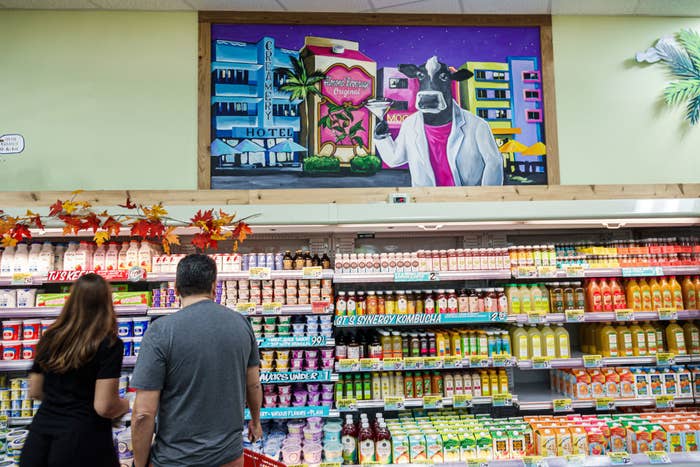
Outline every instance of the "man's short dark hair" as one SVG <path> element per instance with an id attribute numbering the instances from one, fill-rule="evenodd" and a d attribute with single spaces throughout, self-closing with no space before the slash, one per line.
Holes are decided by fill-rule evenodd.
<path id="1" fill-rule="evenodd" d="M 182 298 L 192 295 L 210 294 L 217 277 L 217 270 L 215 261 L 208 256 L 203 254 L 190 254 L 181 260 L 177 267 L 175 287 Z"/>

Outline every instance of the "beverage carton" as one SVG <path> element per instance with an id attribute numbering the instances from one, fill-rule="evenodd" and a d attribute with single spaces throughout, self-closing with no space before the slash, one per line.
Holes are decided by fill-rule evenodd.
<path id="1" fill-rule="evenodd" d="M 448 463 L 455 462 L 459 462 L 461 457 L 460 450 L 460 438 L 458 434 L 453 432 L 447 432 L 442 435 L 444 454 L 444 462 Z"/>
<path id="2" fill-rule="evenodd" d="M 578 426 L 576 427 L 572 427 L 570 430 L 572 437 L 572 454 L 581 454 L 585 455 L 588 453 L 587 434 L 583 427 Z"/>
<path id="3" fill-rule="evenodd" d="M 395 435 L 393 430 L 391 430 L 392 436 L 392 459 L 395 464 L 406 464 L 410 463 L 410 448 L 409 439 L 407 435 Z"/>
<path id="4" fill-rule="evenodd" d="M 685 447 L 685 432 L 682 426 L 678 424 L 664 424 L 662 425 L 667 435 L 667 444 L 669 452 L 683 452 Z"/>
<path id="5" fill-rule="evenodd" d="M 667 433 L 663 427 L 659 425 L 652 425 L 648 428 L 651 434 L 650 449 L 652 451 L 669 451 L 668 441 L 668 437 Z"/>
<path id="6" fill-rule="evenodd" d="M 597 429 L 592 428 L 587 430 L 587 434 L 588 454 L 596 456 L 597 455 L 605 455 L 608 442 L 602 431 Z"/>
<path id="7" fill-rule="evenodd" d="M 471 433 L 462 433 L 459 435 L 460 461 L 465 462 L 477 458 L 477 447 L 476 440 L 475 436 Z"/>
<path id="8" fill-rule="evenodd" d="M 427 461 L 427 450 L 425 436 L 421 434 L 409 434 L 409 441 L 410 463 L 422 463 Z"/>
<path id="9" fill-rule="evenodd" d="M 431 433 L 429 434 L 425 434 L 426 452 L 427 461 L 433 464 L 444 463 L 444 449 L 442 436 L 436 433 Z"/>
<path id="10" fill-rule="evenodd" d="M 545 457 L 552 457 L 557 455 L 557 442 L 554 428 L 543 428 L 535 431 L 536 449 L 536 454 Z"/>
<path id="11" fill-rule="evenodd" d="M 483 430 L 475 433 L 475 437 L 477 450 L 477 457 L 479 458 L 483 457 L 491 459 L 494 455 L 493 445 L 493 441 L 491 435 L 488 431 Z"/>
<path id="12" fill-rule="evenodd" d="M 493 451 L 494 459 L 501 460 L 510 458 L 510 452 L 509 441 L 507 432 L 498 430 L 491 431 L 493 446 Z"/>

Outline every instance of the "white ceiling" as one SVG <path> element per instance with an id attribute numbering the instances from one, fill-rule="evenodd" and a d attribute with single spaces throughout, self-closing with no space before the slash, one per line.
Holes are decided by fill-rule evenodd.
<path id="1" fill-rule="evenodd" d="M 0 0 L 0 8 L 23 9 L 131 10 L 162 10 L 181 11 L 204 10 L 345 12 L 413 13 L 480 14 L 542 14 L 565 15 L 623 15 L 700 16 L 700 0 Z"/>

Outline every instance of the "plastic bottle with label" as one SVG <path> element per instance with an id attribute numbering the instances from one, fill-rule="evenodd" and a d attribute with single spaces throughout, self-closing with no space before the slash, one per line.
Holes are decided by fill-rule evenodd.
<path id="1" fill-rule="evenodd" d="M 537 284 L 532 284 L 529 288 L 530 293 L 531 311 L 540 312 L 547 312 L 543 308 L 542 292 Z"/>
<path id="2" fill-rule="evenodd" d="M 542 346 L 542 335 L 541 333 L 534 324 L 532 324 L 527 331 L 528 337 L 528 353 L 530 358 L 539 357 L 543 357 Z"/>
<path id="3" fill-rule="evenodd" d="M 601 279 L 600 284 L 600 288 L 602 300 L 602 311 L 609 312 L 614 310 L 613 291 L 611 286 L 609 282 L 605 279 Z"/>
<path id="4" fill-rule="evenodd" d="M 540 328 L 541 338 L 542 352 L 542 356 L 547 357 L 555 358 L 557 354 L 556 347 L 557 349 L 556 336 L 554 330 L 548 325 L 544 325 Z"/>
<path id="5" fill-rule="evenodd" d="M 700 354 L 700 330 L 693 321 L 687 321 L 683 326 L 686 348 L 689 354 L 694 355 Z"/>
<path id="6" fill-rule="evenodd" d="M 617 335 L 618 353 L 620 357 L 629 357 L 634 356 L 633 341 L 632 333 L 628 327 L 624 325 L 618 325 L 616 328 Z"/>
<path id="7" fill-rule="evenodd" d="M 677 310 L 683 310 L 684 308 L 683 292 L 681 284 L 677 280 L 675 276 L 671 276 L 669 280 L 669 284 L 671 291 L 673 304 L 672 306 Z"/>
<path id="8" fill-rule="evenodd" d="M 596 280 L 589 280 L 587 286 L 587 297 L 588 311 L 593 312 L 599 312 L 603 311 L 603 301 L 602 296 L 601 289 Z"/>
<path id="9" fill-rule="evenodd" d="M 557 323 L 554 331 L 556 344 L 556 358 L 571 358 L 570 343 L 570 337 L 568 332 L 565 327 L 561 323 Z"/>
<path id="10" fill-rule="evenodd" d="M 119 251 L 117 243 L 109 242 L 107 250 L 105 254 L 104 269 L 110 271 L 114 270 L 118 270 L 119 260 Z"/>
<path id="11" fill-rule="evenodd" d="M 625 293 L 619 282 L 614 277 L 610 281 L 610 286 L 612 291 L 613 301 L 613 308 L 616 310 L 623 309 L 627 308 L 627 302 L 626 298 Z"/>
<path id="12" fill-rule="evenodd" d="M 642 311 L 642 300 L 641 289 L 638 282 L 634 279 L 630 279 L 626 284 L 627 306 L 636 312 Z"/>
<path id="13" fill-rule="evenodd" d="M 375 461 L 381 465 L 388 465 L 392 463 L 392 438 L 389 430 L 387 427 L 386 422 L 382 420 L 378 424 L 378 428 L 375 434 Z"/>
<path id="14" fill-rule="evenodd" d="M 511 314 L 518 314 L 522 313 L 521 307 L 520 294 L 519 288 L 516 285 L 510 284 L 506 286 L 506 295 L 508 302 L 508 307 Z M 694 292 L 694 285 L 693 290 Z"/>
<path id="15" fill-rule="evenodd" d="M 687 355 L 687 349 L 685 340 L 684 329 L 673 320 L 672 320 L 665 330 L 668 351 L 676 355 Z"/>
<path id="16" fill-rule="evenodd" d="M 662 277 L 660 281 L 659 280 L 659 285 L 661 289 L 662 297 L 662 308 L 670 309 L 674 307 L 673 293 L 670 282 L 668 281 L 666 277 Z"/>
<path id="17" fill-rule="evenodd" d="M 618 335 L 615 329 L 610 322 L 606 322 L 603 327 L 599 329 L 599 337 L 601 345 L 600 346 L 601 355 L 605 357 L 619 357 L 618 344 Z"/>
<path id="18" fill-rule="evenodd" d="M 694 310 L 698 309 L 697 295 L 693 281 L 690 276 L 686 276 L 682 282 L 682 290 L 684 305 L 684 309 L 689 310 Z"/>
<path id="19" fill-rule="evenodd" d="M 358 432 L 357 427 L 353 421 L 353 415 L 346 415 L 346 420 L 341 431 L 342 453 L 344 464 L 356 464 L 358 461 L 358 451 L 357 447 L 358 439 Z"/>
<path id="20" fill-rule="evenodd" d="M 124 270 L 128 269 L 127 253 L 130 247 L 129 242 L 122 242 L 121 246 L 118 253 L 118 270 Z"/>
<path id="21" fill-rule="evenodd" d="M 656 329 L 648 322 L 644 322 L 641 327 L 644 329 L 646 346 L 648 355 L 656 355 L 657 351 L 657 338 Z"/>
<path id="22" fill-rule="evenodd" d="M 530 290 L 526 284 L 523 284 L 518 287 L 519 296 L 520 300 L 520 305 L 521 313 L 529 313 L 534 310 L 534 307 L 531 298 L 531 294 Z"/>
<path id="23" fill-rule="evenodd" d="M 41 275 L 45 275 L 50 271 L 54 269 L 54 250 L 53 245 L 49 242 L 44 242 L 42 246 L 40 251 L 38 260 L 37 273 Z"/>
<path id="24" fill-rule="evenodd" d="M 511 332 L 511 337 L 513 349 L 513 355 L 519 360 L 527 360 L 530 358 L 529 349 L 529 337 L 528 333 L 524 328 L 524 324 L 517 324 L 515 328 Z"/>
<path id="25" fill-rule="evenodd" d="M 652 306 L 652 310 L 657 311 L 663 307 L 664 300 L 663 299 L 663 292 L 661 286 L 656 279 L 652 277 L 649 282 L 650 290 L 651 288 Z"/>
<path id="26" fill-rule="evenodd" d="M 0 275 L 7 277 L 12 275 L 14 271 L 14 257 L 17 249 L 13 246 L 8 246 L 3 250 L 2 257 L 0 260 Z"/>
<path id="27" fill-rule="evenodd" d="M 98 245 L 93 255 L 93 270 L 98 271 L 102 271 L 106 270 L 106 250 L 104 245 Z"/>
<path id="28" fill-rule="evenodd" d="M 53 270 L 65 270 L 64 265 L 64 257 L 66 249 L 65 245 L 61 244 L 57 244 L 54 249 L 54 255 Z"/>
<path id="29" fill-rule="evenodd" d="M 29 273 L 29 253 L 28 248 L 26 244 L 18 244 L 14 255 L 13 264 L 13 273 Z"/>
<path id="30" fill-rule="evenodd" d="M 38 273 L 39 263 L 39 256 L 42 248 L 41 244 L 37 243 L 32 243 L 29 249 L 28 258 L 28 273 L 35 275 Z"/>
<path id="31" fill-rule="evenodd" d="M 634 356 L 647 356 L 648 352 L 646 342 L 646 335 L 644 329 L 636 322 L 632 322 L 629 327 L 632 337 L 632 348 Z"/>
<path id="32" fill-rule="evenodd" d="M 653 297 L 651 287 L 647 281 L 643 277 L 639 281 L 640 290 L 642 301 L 642 311 L 653 311 Z"/>
<path id="33" fill-rule="evenodd" d="M 152 271 L 152 266 L 153 248 L 149 241 L 143 241 L 138 251 L 137 265 L 144 269 L 147 273 Z"/>

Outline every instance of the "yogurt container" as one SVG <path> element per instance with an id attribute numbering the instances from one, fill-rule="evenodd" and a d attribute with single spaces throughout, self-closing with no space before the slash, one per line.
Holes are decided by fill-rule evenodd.
<path id="1" fill-rule="evenodd" d="M 33 320 L 24 320 L 22 324 L 22 338 L 25 340 L 34 340 L 39 339 L 41 331 L 41 319 L 35 319 Z"/>
<path id="2" fill-rule="evenodd" d="M 134 337 L 133 340 L 133 346 L 132 350 L 133 356 L 138 356 L 140 351 L 142 341 L 142 337 Z"/>
<path id="3" fill-rule="evenodd" d="M 3 360 L 20 360 L 22 353 L 22 345 L 21 341 L 2 341 L 3 356 Z"/>
<path id="4" fill-rule="evenodd" d="M 33 340 L 26 340 L 22 342 L 22 360 L 33 360 L 35 356 L 36 350 L 36 346 L 39 340 L 35 339 Z"/>
<path id="5" fill-rule="evenodd" d="M 117 318 L 117 324 L 118 328 L 117 330 L 119 338 L 128 338 L 133 337 L 133 320 L 130 318 Z"/>
<path id="6" fill-rule="evenodd" d="M 330 442 L 324 442 L 323 447 L 324 455 L 326 463 L 343 463 L 342 450 L 342 444 L 338 441 L 332 441 Z"/>
<path id="7" fill-rule="evenodd" d="M 129 337 L 123 337 L 122 340 L 124 345 L 123 354 L 124 357 L 129 357 L 133 355 L 133 338 Z"/>
<path id="8" fill-rule="evenodd" d="M 288 465 L 296 465 L 301 463 L 302 450 L 301 446 L 292 445 L 282 447 L 281 451 L 282 457 L 283 462 Z"/>
<path id="9" fill-rule="evenodd" d="M 142 337 L 146 332 L 150 323 L 150 317 L 138 317 L 132 319 L 133 325 L 133 333 L 134 337 Z"/>
<path id="10" fill-rule="evenodd" d="M 43 335 L 46 331 L 55 321 L 54 319 L 42 319 L 41 322 L 41 335 Z"/>
<path id="11" fill-rule="evenodd" d="M 22 320 L 9 320 L 7 321 L 3 321 L 2 325 L 3 327 L 3 341 L 17 341 L 21 339 L 22 327 Z"/>
<path id="12" fill-rule="evenodd" d="M 317 464 L 321 462 L 322 449 L 320 444 L 307 444 L 303 447 L 304 463 L 311 464 Z"/>

